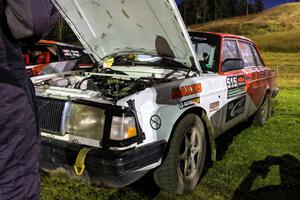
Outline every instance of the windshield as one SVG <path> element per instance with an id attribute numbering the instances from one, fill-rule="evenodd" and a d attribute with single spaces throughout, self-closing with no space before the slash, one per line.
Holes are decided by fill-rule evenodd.
<path id="1" fill-rule="evenodd" d="M 152 55 L 138 54 L 122 54 L 124 55 L 119 55 L 114 57 L 114 65 L 156 65 L 157 62 L 161 60 L 161 58 L 157 56 Z"/>
<path id="2" fill-rule="evenodd" d="M 218 37 L 211 35 L 206 34 L 208 35 L 203 34 L 203 38 L 201 34 L 198 34 L 197 37 L 191 37 L 193 44 L 194 49 L 196 53 L 202 69 L 204 71 L 218 72 L 219 54 L 219 43 L 220 39 Z"/>
<path id="3" fill-rule="evenodd" d="M 198 59 L 203 70 L 212 70 L 216 62 L 215 62 L 216 46 L 210 44 L 204 43 L 193 43 L 193 45 L 195 49 L 195 51 L 198 57 Z"/>
<path id="4" fill-rule="evenodd" d="M 114 57 L 113 65 L 116 66 L 120 66 L 124 65 L 131 66 L 156 66 L 165 68 L 178 69 L 189 69 L 188 67 L 179 62 L 178 62 L 174 59 L 156 56 L 157 55 L 141 54 L 122 54 L 124 55 L 119 55 Z"/>

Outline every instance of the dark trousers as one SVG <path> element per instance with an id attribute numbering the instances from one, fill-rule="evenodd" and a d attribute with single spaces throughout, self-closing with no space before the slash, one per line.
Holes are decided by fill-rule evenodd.
<path id="1" fill-rule="evenodd" d="M 4 71 L 0 70 L 0 200 L 22 200 L 26 199 L 35 200 L 39 199 L 40 181 L 40 152 L 39 131 L 37 125 L 37 116 L 34 101 L 34 89 L 30 80 L 26 75 L 23 79 L 16 80 L 9 74 Z"/>

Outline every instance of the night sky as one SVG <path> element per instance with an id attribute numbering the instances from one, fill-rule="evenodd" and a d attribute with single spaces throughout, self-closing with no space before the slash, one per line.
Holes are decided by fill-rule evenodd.
<path id="1" fill-rule="evenodd" d="M 266 9 L 276 6 L 280 4 L 290 2 L 294 2 L 294 0 L 264 0 L 265 6 Z"/>
<path id="2" fill-rule="evenodd" d="M 267 9 L 271 8 L 280 4 L 291 2 L 294 2 L 294 0 L 264 0 L 265 8 Z M 182 3 L 184 0 L 175 0 L 178 5 Z"/>

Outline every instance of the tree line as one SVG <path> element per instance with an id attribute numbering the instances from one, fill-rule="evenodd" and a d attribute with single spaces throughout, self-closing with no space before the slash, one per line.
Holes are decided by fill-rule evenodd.
<path id="1" fill-rule="evenodd" d="M 182 0 L 179 5 L 179 9 L 185 22 L 187 25 L 205 23 L 211 21 L 225 18 L 250 14 L 260 12 L 264 10 L 264 4 L 263 0 Z"/>
<path id="2" fill-rule="evenodd" d="M 264 9 L 264 5 L 263 0 L 175 0 L 181 2 L 178 6 L 184 20 L 187 25 L 205 23 L 211 21 L 225 18 L 250 14 L 263 11 Z M 46 38 L 55 40 L 63 42 L 72 42 L 77 41 L 76 37 L 70 28 L 62 18 L 56 26 Z"/>
<path id="3" fill-rule="evenodd" d="M 250 14 L 263 11 L 265 8 L 263 0 L 175 0 L 180 3 L 178 6 L 184 20 L 187 25 L 205 23 L 211 21 L 225 18 L 238 16 Z M 79 44 L 79 43 L 74 33 L 62 18 L 59 22 L 46 38 L 47 39 L 59 41 L 69 43 L 74 43 Z M 300 2 L 300 0 L 294 0 L 294 2 Z"/>

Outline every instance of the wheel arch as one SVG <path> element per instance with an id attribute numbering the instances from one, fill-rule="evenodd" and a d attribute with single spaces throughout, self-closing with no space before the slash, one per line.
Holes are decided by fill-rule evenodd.
<path id="1" fill-rule="evenodd" d="M 206 112 L 203 108 L 199 107 L 194 107 L 187 110 L 183 113 L 181 115 L 176 121 L 171 131 L 171 133 L 168 141 L 171 141 L 172 138 L 176 127 L 177 125 L 186 115 L 191 114 L 195 114 L 199 116 L 203 122 L 205 129 L 205 131 L 207 143 L 208 144 L 210 148 L 208 148 L 207 155 L 210 156 L 210 157 L 212 161 L 216 161 L 216 149 L 215 136 L 215 132 L 213 127 L 210 121 L 207 116 Z M 170 142 L 168 142 L 165 153 L 164 157 L 166 156 L 169 151 L 169 148 Z"/>
<path id="2" fill-rule="evenodd" d="M 272 91 L 271 92 L 271 88 L 267 88 L 266 87 L 265 92 L 260 105 L 259 107 L 262 106 L 262 105 L 267 97 L 267 95 L 271 95 Z"/>

